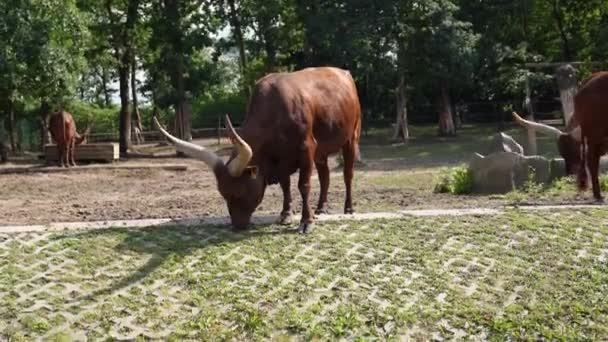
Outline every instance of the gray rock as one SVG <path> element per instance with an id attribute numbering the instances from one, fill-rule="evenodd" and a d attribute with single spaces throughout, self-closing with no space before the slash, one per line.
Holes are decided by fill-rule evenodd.
<path id="1" fill-rule="evenodd" d="M 565 161 L 561 158 L 556 158 L 551 160 L 551 171 L 550 182 L 556 179 L 561 178 L 566 176 L 565 171 Z M 600 173 L 604 173 L 608 172 L 608 158 L 600 158 Z"/>
<path id="2" fill-rule="evenodd" d="M 506 193 L 523 186 L 529 179 L 532 174 L 534 175 L 534 181 L 540 183 L 548 183 L 551 178 L 551 162 L 546 158 L 539 156 L 526 157 L 519 153 L 509 152 L 497 152 L 484 157 L 479 154 L 475 154 L 470 162 L 469 169 L 473 178 L 473 191 L 476 193 Z"/>
<path id="3" fill-rule="evenodd" d="M 510 136 L 502 132 L 498 132 L 493 138 L 489 148 L 486 152 L 486 156 L 498 152 L 512 152 L 522 154 L 524 154 L 524 150 L 522 146 L 518 143 Z"/>

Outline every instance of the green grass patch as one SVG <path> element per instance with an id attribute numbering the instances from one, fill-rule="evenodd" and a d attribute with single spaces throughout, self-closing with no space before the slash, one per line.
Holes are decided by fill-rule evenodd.
<path id="1" fill-rule="evenodd" d="M 336 339 L 357 340 L 434 339 L 545 340 L 608 340 L 608 232 L 606 211 L 588 209 L 532 213 L 513 210 L 499 216 L 416 218 L 354 222 L 346 221 L 318 224 L 312 236 L 295 235 L 293 227 L 262 226 L 236 235 L 223 227 L 118 229 L 90 232 L 71 232 L 56 234 L 0 234 L 0 255 L 10 259 L 14 272 L 7 273 L 8 264 L 0 265 L 0 282 L 11 284 L 11 292 L 0 292 L 0 336 L 9 340 L 53 339 L 62 340 L 84 335 L 91 339 L 119 339 L 206 340 L 210 339 L 249 340 Z M 48 268 L 29 274 L 37 263 L 48 264 Z M 41 248 L 33 251 L 26 247 L 34 243 Z M 16 277 L 21 269 L 28 277 Z M 132 336 L 136 328 L 143 332 L 138 336 Z"/>
<path id="2" fill-rule="evenodd" d="M 473 177 L 468 167 L 464 165 L 463 166 L 447 169 L 441 177 L 439 182 L 435 185 L 434 193 L 448 193 L 458 195 L 470 194 L 473 190 Z"/>

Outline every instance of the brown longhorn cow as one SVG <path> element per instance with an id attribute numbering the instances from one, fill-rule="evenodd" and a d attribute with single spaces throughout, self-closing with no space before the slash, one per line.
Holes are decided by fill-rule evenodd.
<path id="1" fill-rule="evenodd" d="M 310 181 L 313 169 L 316 165 L 321 187 L 321 192 L 315 214 L 327 211 L 327 196 L 330 178 L 328 163 L 328 156 L 341 150 L 344 161 L 344 179 L 346 190 L 344 213 L 352 213 L 352 186 L 354 163 L 358 155 L 358 145 L 361 127 L 361 109 L 355 83 L 348 71 L 330 67 L 307 68 L 293 73 L 272 73 L 257 81 L 248 104 L 247 114 L 239 133 L 235 131 L 227 114 L 225 118 L 226 127 L 234 148 L 231 158 L 225 163 L 214 153 L 200 146 L 180 140 L 170 135 L 156 122 L 160 130 L 175 146 L 177 150 L 206 163 L 214 172 L 220 193 L 226 201 L 233 228 L 239 230 L 248 226 L 253 212 L 262 200 L 267 185 L 279 183 L 283 192 L 283 207 L 280 217 L 280 223 L 289 223 L 292 213 L 290 187 L 290 175 L 299 170 L 298 186 L 303 202 L 299 233 L 309 233 L 314 219 L 309 205 Z"/>
<path id="2" fill-rule="evenodd" d="M 600 157 L 607 151 L 608 133 L 608 72 L 599 72 L 593 74 L 583 82 L 574 99 L 574 112 L 572 118 L 564 132 L 550 126 L 522 119 L 516 113 L 512 113 L 516 121 L 525 127 L 535 129 L 539 131 L 556 137 L 559 151 L 565 161 L 567 174 L 577 174 L 579 187 L 582 191 L 587 188 L 589 175 L 590 175 L 594 198 L 598 201 L 603 201 L 599 184 L 599 165 Z"/>
<path id="3" fill-rule="evenodd" d="M 49 126 L 49 130 L 51 135 L 57 146 L 59 160 L 59 164 L 63 167 L 76 166 L 74 156 L 75 146 L 86 143 L 86 138 L 90 131 L 90 125 L 82 136 L 77 133 L 75 122 L 71 114 L 65 111 L 60 111 L 50 115 Z"/>

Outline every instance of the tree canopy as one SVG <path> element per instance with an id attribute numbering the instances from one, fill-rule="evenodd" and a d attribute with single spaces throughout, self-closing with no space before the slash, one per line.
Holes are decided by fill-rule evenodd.
<path id="1" fill-rule="evenodd" d="M 77 113 L 79 123 L 87 116 L 111 115 L 112 119 L 98 117 L 91 119 L 106 123 L 95 128 L 120 135 L 121 152 L 129 150 L 131 125 L 148 125 L 151 112 L 161 116 L 172 125 L 178 136 L 189 140 L 191 127 L 211 126 L 223 112 L 230 112 L 238 121 L 244 114 L 248 95 L 256 79 L 270 72 L 291 71 L 311 66 L 330 65 L 349 69 L 355 78 L 359 89 L 366 124 L 385 124 L 397 121 L 396 138 L 407 139 L 407 121 L 437 123 L 441 134 L 454 134 L 461 105 L 471 102 L 485 102 L 521 105 L 526 82 L 531 82 L 534 97 L 554 97 L 557 90 L 552 78 L 556 68 L 530 68 L 529 63 L 557 63 L 577 61 L 579 80 L 593 70 L 601 69 L 608 60 L 608 2 L 601 0 L 518 0 L 514 1 L 466 0 L 262 0 L 20 0 L 0 2 L 0 117 L 16 149 L 19 141 L 15 123 L 26 120 L 36 125 L 51 111 L 60 107 L 74 110 L 88 108 L 86 115 Z"/>

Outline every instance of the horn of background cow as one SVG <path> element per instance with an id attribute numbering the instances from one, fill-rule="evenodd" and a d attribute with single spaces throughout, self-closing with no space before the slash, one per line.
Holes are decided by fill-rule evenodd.
<path id="1" fill-rule="evenodd" d="M 516 122 L 522 126 L 528 129 L 533 129 L 545 134 L 550 135 L 557 138 L 564 133 L 558 129 L 548 125 L 526 120 L 522 118 L 514 111 L 512 114 Z"/>
<path id="2" fill-rule="evenodd" d="M 163 129 L 155 116 L 153 120 L 155 124 L 159 129 L 164 136 L 174 145 L 177 150 L 191 157 L 202 161 L 206 164 L 213 170 L 220 165 L 223 165 L 223 161 L 214 153 L 208 150 L 201 146 L 188 142 L 184 141 L 173 136 Z"/>
<path id="3" fill-rule="evenodd" d="M 239 177 L 243 172 L 247 166 L 253 155 L 251 147 L 240 137 L 232 125 L 228 115 L 226 113 L 225 118 L 226 129 L 227 129 L 237 153 L 236 157 L 230 161 L 228 165 L 227 165 L 229 173 L 234 177 Z"/>

